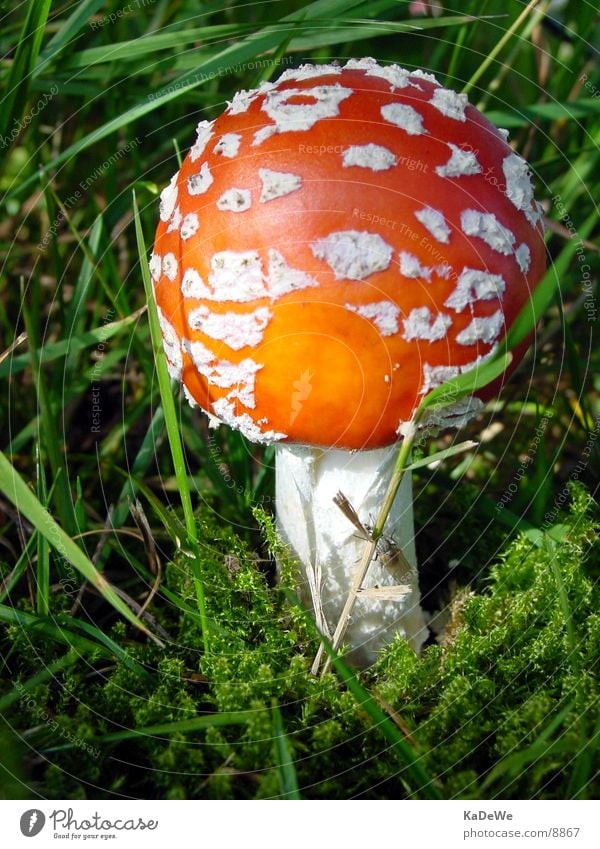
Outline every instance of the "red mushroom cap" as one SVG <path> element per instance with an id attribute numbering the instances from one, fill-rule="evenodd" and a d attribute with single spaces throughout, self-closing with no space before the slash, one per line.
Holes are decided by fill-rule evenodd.
<path id="1" fill-rule="evenodd" d="M 150 264 L 170 371 L 182 380 L 187 398 L 254 441 L 278 440 L 351 449 L 380 447 L 394 442 L 427 391 L 469 369 L 493 353 L 546 269 L 540 207 L 535 201 L 527 164 L 507 144 L 506 133 L 495 128 L 463 95 L 441 87 L 431 75 L 365 59 L 338 66 L 303 66 L 254 91 L 240 92 L 216 121 L 199 123 L 197 140 L 161 197 L 160 223 Z"/>

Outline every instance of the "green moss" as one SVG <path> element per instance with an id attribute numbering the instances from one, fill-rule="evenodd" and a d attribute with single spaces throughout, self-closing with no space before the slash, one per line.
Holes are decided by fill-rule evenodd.
<path id="1" fill-rule="evenodd" d="M 314 798 L 398 798 L 406 793 L 397 756 L 367 714 L 333 674 L 315 680 L 308 671 L 318 643 L 302 615 L 286 599 L 280 585 L 292 587 L 295 579 L 268 516 L 259 516 L 269 550 L 279 553 L 282 583 L 274 586 L 272 562 L 256 554 L 232 529 L 203 514 L 198 522 L 211 631 L 211 654 L 203 655 L 198 620 L 192 613 L 195 603 L 190 567 L 183 553 L 165 568 L 164 585 L 183 605 L 159 604 L 153 612 L 172 639 L 161 651 L 150 644 L 129 642 L 130 654 L 150 672 L 143 678 L 122 664 L 77 664 L 57 674 L 60 685 L 41 684 L 31 691 L 32 704 L 15 706 L 11 721 L 32 736 L 32 743 L 49 752 L 48 762 L 29 765 L 31 775 L 51 797 L 110 797 L 123 792 L 153 798 L 271 798 L 281 792 L 274 754 L 271 706 L 274 699 L 280 707 L 302 794 Z M 447 796 L 476 797 L 483 791 L 496 796 L 561 798 L 574 778 L 576 763 L 582 771 L 576 790 L 597 771 L 596 752 L 589 744 L 597 714 L 598 685 L 594 674 L 600 653 L 594 506 L 581 487 L 574 489 L 570 513 L 557 519 L 567 527 L 561 541 L 523 535 L 514 540 L 488 570 L 483 590 L 456 586 L 444 643 L 430 645 L 419 659 L 399 637 L 381 655 L 375 667 L 362 677 L 363 683 L 396 720 Z M 124 728 L 139 728 L 241 710 L 250 711 L 246 723 L 100 743 L 101 736 Z M 24 681 L 41 648 L 16 630 L 11 660 Z M 57 718 L 59 731 L 38 727 L 37 706 Z M 129 629 L 118 623 L 110 636 L 124 646 L 132 638 Z M 64 747 L 72 738 L 86 741 L 99 752 L 91 756 L 79 746 Z M 589 761 L 579 761 L 576 753 L 587 750 Z M 559 715 L 559 722 L 548 734 L 548 726 Z M 585 792 L 594 795 L 593 780 Z"/>
<path id="2" fill-rule="evenodd" d="M 379 660 L 377 689 L 401 711 L 414 709 L 415 702 L 422 704 L 427 694 L 435 694 L 424 719 L 414 728 L 432 769 L 436 768 L 440 775 L 453 773 L 452 793 L 469 794 L 467 778 L 456 773 L 457 764 L 474 764 L 479 778 L 474 785 L 504 757 L 535 742 L 560 706 L 571 700 L 574 710 L 565 717 L 563 739 L 570 744 L 548 753 L 550 771 L 560 768 L 565 772 L 558 788 L 546 788 L 547 772 L 542 766 L 511 783 L 509 793 L 527 795 L 538 792 L 559 797 L 572 766 L 573 753 L 584 747 L 597 713 L 598 687 L 593 672 L 598 662 L 598 643 L 593 626 L 597 623 L 598 591 L 588 573 L 594 552 L 595 528 L 589 515 L 591 502 L 577 486 L 569 516 L 564 518 L 568 530 L 560 545 L 546 536 L 538 546 L 525 534 L 514 541 L 492 567 L 486 592 L 468 599 L 461 610 L 464 624 L 449 645 L 426 652 L 424 658 L 411 664 L 397 642 Z"/>

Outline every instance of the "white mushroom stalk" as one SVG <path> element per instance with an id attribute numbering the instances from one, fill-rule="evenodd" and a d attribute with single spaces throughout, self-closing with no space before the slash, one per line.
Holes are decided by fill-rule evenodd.
<path id="1" fill-rule="evenodd" d="M 298 446 L 278 445 L 276 451 L 276 486 L 277 524 L 280 535 L 290 547 L 301 566 L 304 578 L 301 594 L 306 603 L 313 607 L 318 627 L 325 636 L 331 638 L 343 612 L 356 572 L 360 565 L 367 541 L 360 530 L 333 500 L 341 491 L 368 532 L 374 523 L 384 501 L 398 452 L 398 446 L 359 452 Z M 420 601 L 415 552 L 411 476 L 409 472 L 404 475 L 387 521 L 385 536 L 381 538 L 377 554 L 361 587 L 345 630 L 344 643 L 349 647 L 348 658 L 354 665 L 364 668 L 372 664 L 381 649 L 399 634 L 418 652 L 429 634 Z"/>

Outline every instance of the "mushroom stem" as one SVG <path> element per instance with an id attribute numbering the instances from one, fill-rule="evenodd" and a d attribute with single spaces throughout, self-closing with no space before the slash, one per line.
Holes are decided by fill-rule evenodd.
<path id="1" fill-rule="evenodd" d="M 278 531 L 300 563 L 304 579 L 300 594 L 304 602 L 312 604 L 319 629 L 328 637 L 332 633 L 344 608 L 368 539 L 360 527 L 374 524 L 386 495 L 397 454 L 397 446 L 361 452 L 278 445 L 276 451 L 276 494 Z M 363 668 L 374 662 L 380 649 L 398 634 L 403 635 L 415 651 L 419 651 L 428 633 L 420 603 L 415 550 L 411 475 L 405 473 L 389 515 L 385 536 L 379 538 L 377 558 L 372 562 L 357 598 L 345 635 L 345 642 L 349 648 L 348 660 Z M 333 501 L 342 493 L 341 507 Z"/>

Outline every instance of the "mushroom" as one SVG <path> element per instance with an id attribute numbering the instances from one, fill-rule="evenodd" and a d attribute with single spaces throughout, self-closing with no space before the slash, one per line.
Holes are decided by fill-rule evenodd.
<path id="1" fill-rule="evenodd" d="M 195 144 L 161 196 L 160 219 L 150 266 L 170 373 L 179 380 L 190 403 L 199 405 L 215 423 L 238 429 L 249 441 L 276 445 L 276 498 L 278 527 L 305 574 L 302 595 L 311 600 L 322 632 L 330 634 L 344 604 L 370 525 L 381 504 L 402 436 L 425 393 L 491 357 L 546 269 L 540 207 L 534 199 L 527 163 L 508 146 L 506 131 L 498 130 L 461 95 L 441 86 L 431 74 L 361 58 L 339 65 L 303 65 L 252 91 L 240 91 L 217 120 L 199 122 Z M 352 662 L 370 664 L 381 647 L 400 632 L 417 652 L 428 635 L 417 579 L 410 475 L 405 476 L 389 519 L 385 550 L 372 564 L 345 635 Z M 438 427 L 461 425 L 483 408 L 481 397 L 464 399 L 433 422 Z"/>

